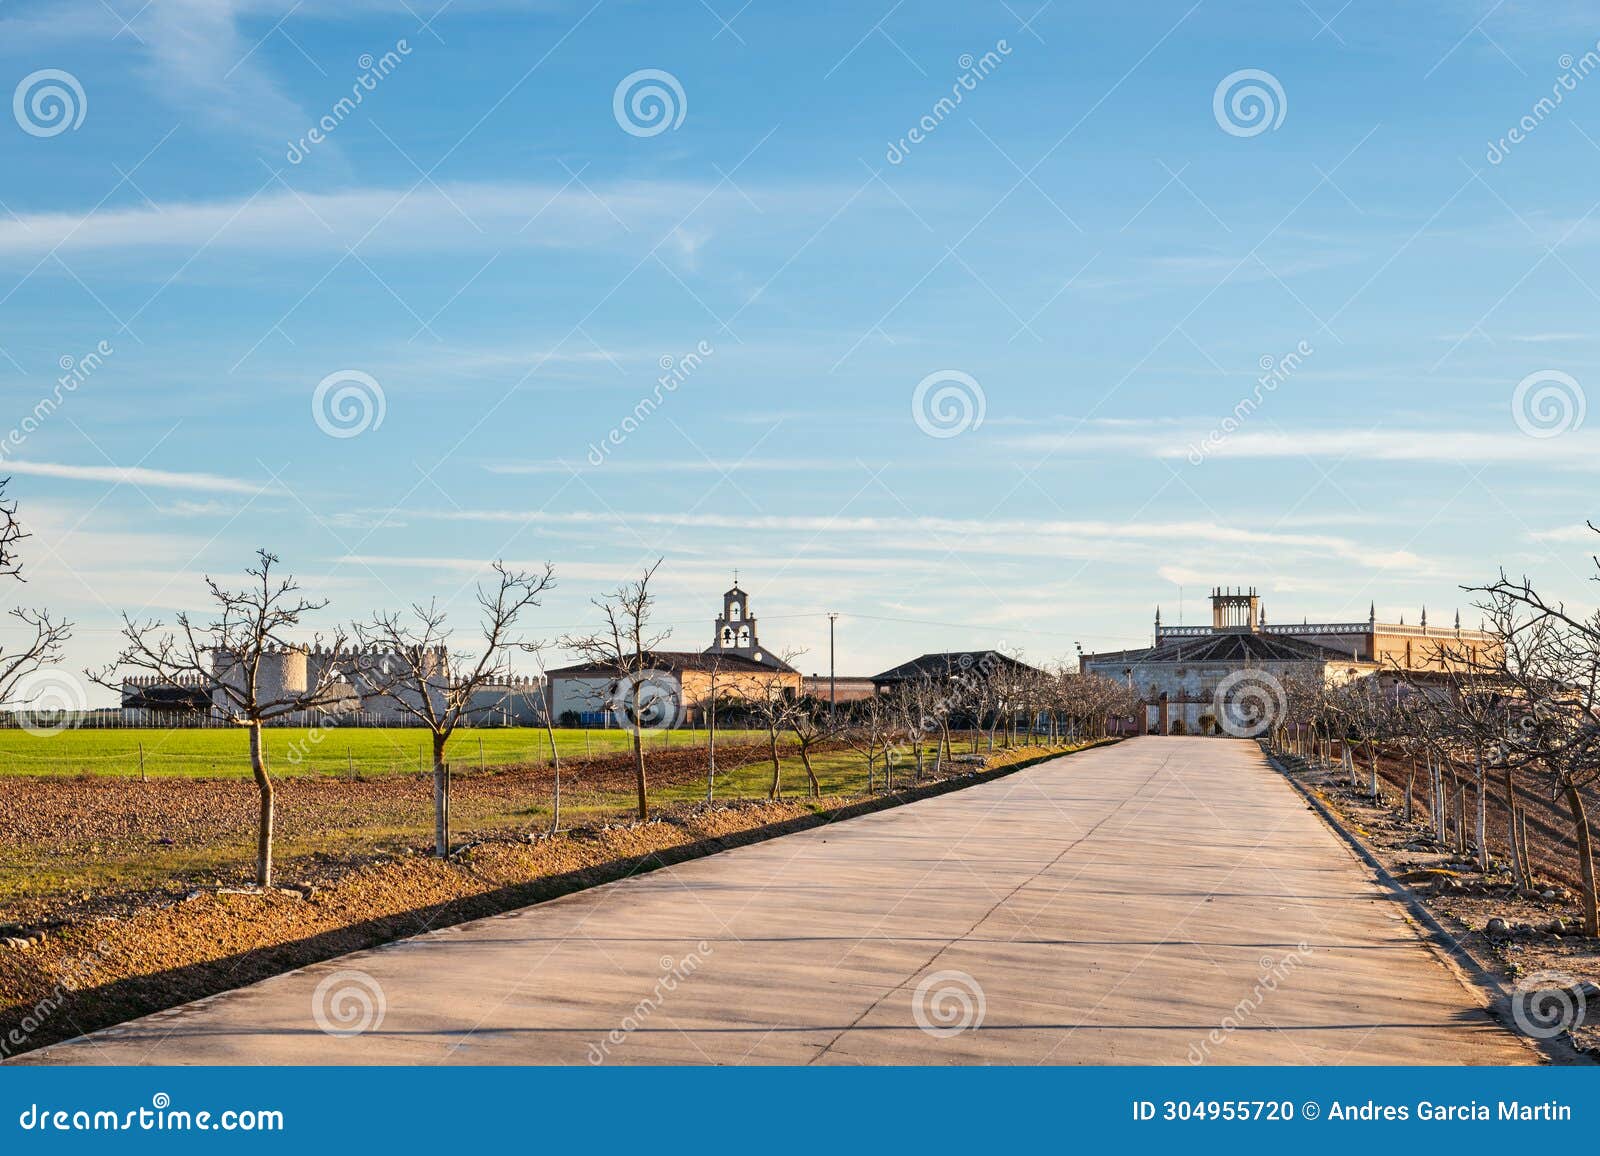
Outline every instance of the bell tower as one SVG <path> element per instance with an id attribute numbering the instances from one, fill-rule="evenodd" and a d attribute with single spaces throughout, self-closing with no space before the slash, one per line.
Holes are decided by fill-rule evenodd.
<path id="1" fill-rule="evenodd" d="M 724 593 L 722 614 L 715 620 L 713 641 L 708 651 L 719 653 L 732 653 L 755 658 L 759 661 L 759 643 L 756 632 L 756 618 L 750 613 L 747 593 L 741 589 L 736 576 L 733 586 Z"/>

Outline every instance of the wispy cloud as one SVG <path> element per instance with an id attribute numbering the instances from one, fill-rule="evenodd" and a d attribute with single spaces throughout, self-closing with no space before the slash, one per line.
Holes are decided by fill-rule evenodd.
<path id="1" fill-rule="evenodd" d="M 1499 464 L 1523 463 L 1591 470 L 1600 469 L 1600 437 L 1577 429 L 1552 438 L 1533 438 L 1517 431 L 1508 418 L 1508 431 L 1304 428 L 1237 431 L 1204 449 L 1206 459 L 1328 458 L 1387 462 Z M 1188 458 L 1218 424 L 1216 419 L 1195 419 L 1166 428 L 1135 431 L 1086 426 L 1075 432 L 1029 434 L 1007 439 L 1006 444 L 1019 449 L 1065 453 L 1138 453 L 1152 458 L 1179 459 Z"/>
<path id="2" fill-rule="evenodd" d="M 127 484 L 142 488 L 175 489 L 215 493 L 258 494 L 279 494 L 281 489 L 272 485 L 207 473 L 166 471 L 141 467 L 98 466 L 34 461 L 9 460 L 0 465 L 0 474 L 43 477 L 67 480 Z"/>
<path id="3" fill-rule="evenodd" d="M 1130 546 L 1170 553 L 1173 547 L 1204 547 L 1196 552 L 1214 558 L 1222 553 L 1296 551 L 1377 569 L 1420 568 L 1424 561 L 1407 549 L 1389 551 L 1335 535 L 1280 532 L 1200 520 L 1132 522 L 1085 520 L 1007 520 L 914 516 L 900 517 L 761 514 L 737 515 L 674 512 L 453 510 L 432 515 L 420 511 L 417 517 L 440 517 L 456 522 L 480 522 L 567 527 L 609 527 L 634 533 L 646 529 L 711 531 L 825 536 L 868 535 L 876 549 L 992 556 L 1083 557 L 1126 560 Z"/>
<path id="4" fill-rule="evenodd" d="M 558 184 L 507 182 L 471 182 L 401 188 L 356 188 L 333 192 L 299 192 L 268 184 L 250 196 L 225 200 L 109 208 L 87 213 L 53 211 L 16 214 L 0 220 L 0 254 L 40 254 L 57 248 L 64 253 L 163 247 L 261 250 L 278 253 L 341 251 L 359 244 L 364 249 L 431 252 L 513 245 L 577 248 L 626 242 L 647 247 L 685 216 L 699 212 L 718 220 L 754 211 L 731 190 L 692 182 L 629 182 L 580 188 Z M 829 202 L 825 194 L 795 188 L 762 191 L 763 207 L 792 209 L 797 214 Z M 669 243 L 665 248 L 677 255 L 690 251 Z"/>
<path id="5" fill-rule="evenodd" d="M 694 459 L 647 461 L 612 461 L 595 468 L 586 462 L 571 462 L 555 459 L 535 461 L 491 464 L 485 467 L 489 472 L 504 475 L 524 475 L 565 474 L 582 471 L 600 469 L 607 473 L 648 474 L 682 474 L 815 471 L 847 468 L 860 470 L 854 461 L 819 459 L 775 459 L 717 460 L 704 458 Z"/>

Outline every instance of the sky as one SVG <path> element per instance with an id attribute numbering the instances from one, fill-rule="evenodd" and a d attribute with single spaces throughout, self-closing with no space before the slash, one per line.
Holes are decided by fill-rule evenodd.
<path id="1" fill-rule="evenodd" d="M 1039 663 L 1148 642 L 1157 605 L 1166 623 L 1205 622 L 1211 585 L 1256 585 L 1270 621 L 1445 618 L 1503 566 L 1588 606 L 1600 417 L 1584 419 L 1600 356 L 1600 17 L 1583 5 L 1463 2 L 909 3 L 345 0 L 13 0 L 0 9 L 0 93 L 14 92 L 0 129 L 0 469 L 32 535 L 5 604 L 46 605 L 77 623 L 65 665 L 80 672 L 116 657 L 118 620 L 202 610 L 205 575 L 234 583 L 262 547 L 330 605 L 311 624 L 323 627 L 437 597 L 466 638 L 487 561 L 555 565 L 557 587 L 527 623 L 527 636 L 553 639 L 594 622 L 591 602 L 660 557 L 658 619 L 673 648 L 701 649 L 736 569 L 769 649 L 826 672 L 829 611 L 836 612 L 839 674 L 872 674 L 924 651 L 1005 647 Z"/>

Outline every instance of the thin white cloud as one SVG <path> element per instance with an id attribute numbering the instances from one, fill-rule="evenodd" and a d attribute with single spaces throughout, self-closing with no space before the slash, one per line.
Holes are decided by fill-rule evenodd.
<path id="1" fill-rule="evenodd" d="M 1600 436 L 1580 429 L 1543 439 L 1519 432 L 1507 416 L 1508 432 L 1438 429 L 1242 429 L 1206 444 L 1213 431 L 1220 429 L 1220 420 L 1194 419 L 1166 432 L 1123 432 L 1087 427 L 1075 432 L 1030 434 L 1006 439 L 1006 444 L 1018 449 L 1062 453 L 1137 452 L 1149 457 L 1171 459 L 1230 459 L 1326 458 L 1390 462 L 1555 465 L 1589 470 L 1600 469 Z"/>
<path id="2" fill-rule="evenodd" d="M 63 253 L 166 247 L 259 250 L 276 253 L 344 251 L 348 248 L 433 252 L 513 246 L 577 248 L 626 243 L 646 247 L 677 222 L 698 211 L 717 220 L 752 211 L 733 191 L 697 183 L 631 181 L 581 188 L 535 182 L 470 182 L 400 188 L 361 187 L 331 192 L 291 191 L 270 182 L 252 195 L 226 200 L 143 204 L 86 212 L 59 211 L 24 213 L 0 219 L 0 254 L 39 255 L 58 248 Z M 829 201 L 826 191 L 787 188 L 762 191 L 763 206 L 803 213 Z M 685 252 L 681 246 L 668 245 L 675 255 Z"/>
<path id="3" fill-rule="evenodd" d="M 586 461 L 571 462 L 555 459 L 486 465 L 487 472 L 503 475 L 537 475 L 595 471 L 632 474 L 682 474 L 815 471 L 845 468 L 860 469 L 853 461 L 820 459 L 763 459 L 759 458 L 714 460 L 694 459 L 647 461 L 606 461 L 597 467 Z"/>
<path id="4" fill-rule="evenodd" d="M 272 485 L 207 473 L 167 471 L 140 467 L 98 466 L 32 461 L 10 460 L 0 464 L 0 475 L 34 476 L 76 481 L 106 482 L 148 488 L 190 490 L 215 493 L 260 494 L 279 494 L 281 489 Z"/>
<path id="5" fill-rule="evenodd" d="M 1600 549 L 1600 535 L 1587 524 L 1578 523 L 1546 530 L 1530 532 L 1529 537 L 1536 541 L 1553 542 L 1581 542 Z"/>
<path id="6" fill-rule="evenodd" d="M 1203 543 L 1207 557 L 1290 550 L 1379 569 L 1419 568 L 1424 561 L 1407 550 L 1385 551 L 1338 536 L 1261 530 L 1206 521 L 1140 522 L 970 519 L 920 516 L 728 515 L 711 513 L 584 511 L 453 510 L 436 514 L 418 511 L 418 517 L 447 518 L 453 522 L 479 522 L 570 527 L 614 527 L 635 533 L 646 529 L 811 535 L 818 544 L 847 535 L 868 535 L 877 549 L 937 553 L 950 552 L 989 556 L 1086 557 L 1123 561 L 1130 546 L 1163 551 Z"/>

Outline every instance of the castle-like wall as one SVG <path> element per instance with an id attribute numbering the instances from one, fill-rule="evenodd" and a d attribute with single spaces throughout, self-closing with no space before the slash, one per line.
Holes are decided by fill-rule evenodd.
<path id="1" fill-rule="evenodd" d="M 420 705 L 418 688 L 393 685 L 396 679 L 413 669 L 413 664 L 394 650 L 374 646 L 332 647 L 269 646 L 260 654 L 256 675 L 257 699 L 264 703 L 303 695 L 322 685 L 330 691 L 327 702 L 318 713 L 325 715 L 361 714 L 365 723 L 401 725 L 416 721 L 406 702 Z M 467 720 L 531 726 L 543 720 L 543 680 L 527 676 L 512 676 L 479 688 L 469 704 Z M 125 710 L 147 709 L 154 705 L 203 710 L 203 696 L 182 693 L 211 690 L 210 701 L 216 714 L 231 714 L 229 695 L 205 675 L 189 675 L 172 681 L 149 676 L 130 676 L 122 681 L 122 704 Z M 448 650 L 441 646 L 425 649 L 414 664 L 429 675 L 429 697 L 438 711 L 445 710 L 450 686 Z M 214 678 L 242 690 L 249 672 L 231 654 L 220 651 L 211 655 Z"/>

